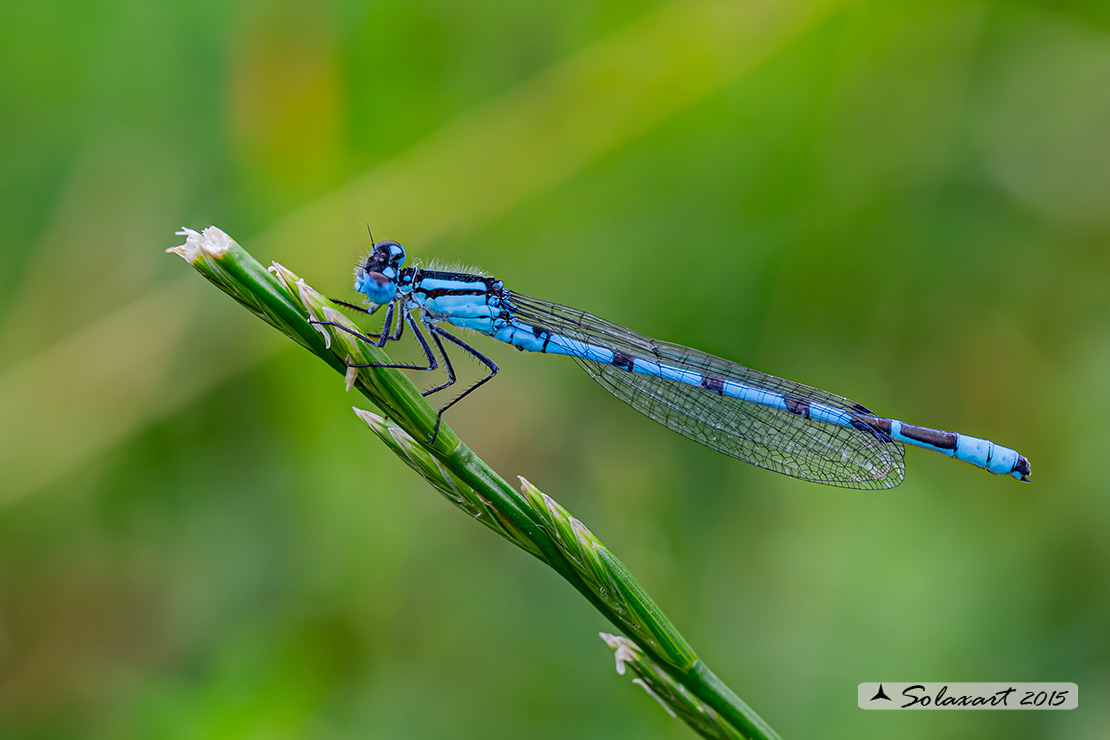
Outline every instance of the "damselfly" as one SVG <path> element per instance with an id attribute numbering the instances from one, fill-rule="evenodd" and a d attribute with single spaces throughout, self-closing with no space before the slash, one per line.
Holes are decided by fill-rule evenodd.
<path id="1" fill-rule="evenodd" d="M 688 438 L 747 463 L 797 478 L 846 488 L 879 489 L 897 487 L 904 479 L 904 443 L 924 448 L 973 464 L 990 472 L 1029 481 L 1030 463 L 1015 451 L 984 439 L 918 426 L 880 416 L 860 404 L 828 392 L 766 374 L 685 346 L 659 341 L 579 309 L 506 290 L 501 280 L 481 274 L 403 267 L 406 251 L 396 241 L 379 241 L 356 271 L 355 289 L 366 296 L 369 308 L 340 301 L 333 302 L 369 314 L 386 307 L 382 332 L 366 335 L 332 324 L 380 347 L 400 339 L 407 323 L 425 354 L 425 364 L 370 365 L 418 370 L 436 370 L 441 357 L 447 380 L 423 393 L 427 396 L 450 387 L 457 379 L 443 340 L 472 355 L 489 370 L 486 375 L 438 410 L 435 439 L 443 412 L 498 374 L 498 365 L 470 344 L 441 327 L 443 323 L 484 334 L 525 351 L 571 355 L 596 382 L 640 412 Z"/>

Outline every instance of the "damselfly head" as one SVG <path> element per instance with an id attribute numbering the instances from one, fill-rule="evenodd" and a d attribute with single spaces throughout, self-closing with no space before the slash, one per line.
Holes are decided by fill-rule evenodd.
<path id="1" fill-rule="evenodd" d="M 392 268 L 394 273 L 391 277 L 396 277 L 396 273 L 404 262 L 406 257 L 405 249 L 400 243 L 393 241 L 380 241 L 375 243 L 371 252 L 367 257 L 362 267 L 366 272 L 380 272 L 389 276 L 388 270 Z"/>
<path id="2" fill-rule="evenodd" d="M 371 303 L 381 305 L 394 299 L 396 293 L 398 276 L 406 255 L 402 245 L 394 241 L 380 241 L 375 244 L 372 251 L 363 264 L 356 270 L 355 287 L 357 291 L 365 294 Z"/>

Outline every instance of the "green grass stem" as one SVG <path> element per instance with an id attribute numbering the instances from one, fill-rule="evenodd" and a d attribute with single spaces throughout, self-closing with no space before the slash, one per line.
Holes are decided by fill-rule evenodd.
<path id="1" fill-rule="evenodd" d="M 628 638 L 602 635 L 615 652 L 619 673 L 630 667 L 640 685 L 676 716 L 704 737 L 768 740 L 779 736 L 710 671 L 625 566 L 582 524 L 551 498 L 522 478 L 519 492 L 474 454 L 445 423 L 432 443 L 437 414 L 401 370 L 385 368 L 350 368 L 350 364 L 390 362 L 384 351 L 334 327 L 309 322 L 328 321 L 357 329 L 349 319 L 334 309 L 327 299 L 279 264 L 266 269 L 222 231 L 211 226 L 200 233 L 185 228 L 186 244 L 167 250 L 181 256 L 209 280 L 254 313 L 324 361 L 346 378 L 348 389 L 356 389 L 378 409 L 376 413 L 355 408 L 355 412 L 398 457 L 467 514 L 553 568 Z"/>

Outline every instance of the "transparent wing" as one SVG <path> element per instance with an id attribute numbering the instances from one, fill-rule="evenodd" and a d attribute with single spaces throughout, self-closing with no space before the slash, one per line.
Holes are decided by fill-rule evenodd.
<path id="1" fill-rule="evenodd" d="M 881 431 L 859 420 L 859 426 L 844 427 L 780 409 L 722 395 L 708 389 L 653 376 L 633 373 L 608 364 L 575 357 L 587 373 L 610 392 L 650 418 L 691 439 L 736 459 L 796 478 L 836 486 L 860 489 L 883 489 L 897 487 L 905 477 L 904 448 Z M 699 373 L 710 378 L 735 381 L 796 400 L 827 406 L 857 416 L 874 416 L 868 409 L 850 400 L 828 392 L 766 374 L 684 346 L 659 341 L 579 309 L 507 291 L 514 315 L 528 324 L 577 340 Z"/>

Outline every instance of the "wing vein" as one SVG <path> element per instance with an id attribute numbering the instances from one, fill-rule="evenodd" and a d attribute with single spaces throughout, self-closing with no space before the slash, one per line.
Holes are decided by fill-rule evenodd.
<path id="1" fill-rule="evenodd" d="M 720 394 L 707 388 L 652 375 L 634 373 L 611 364 L 575 357 L 584 370 L 605 389 L 648 417 L 693 440 L 742 461 L 793 477 L 846 488 L 879 489 L 896 487 L 904 477 L 904 447 L 868 425 L 840 426 L 778 408 Z M 659 341 L 580 309 L 507 291 L 514 319 L 572 339 L 724 381 L 734 381 L 795 400 L 820 405 L 854 416 L 873 415 L 865 407 L 838 395 L 756 371 L 731 361 L 680 345 Z"/>

